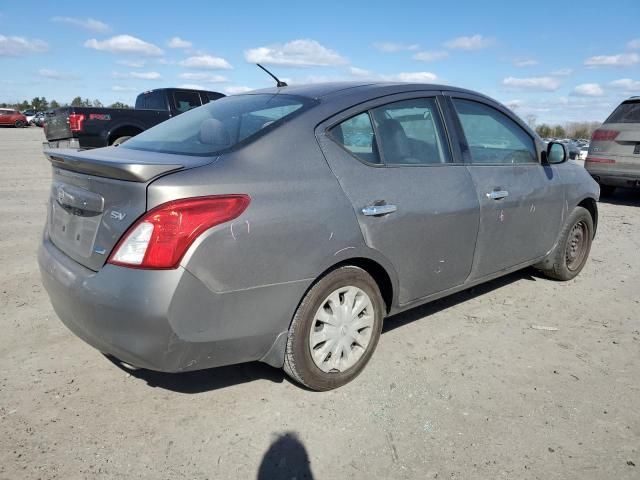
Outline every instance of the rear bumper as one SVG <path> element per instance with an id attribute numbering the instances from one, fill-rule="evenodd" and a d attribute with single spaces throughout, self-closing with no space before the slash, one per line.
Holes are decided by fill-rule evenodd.
<path id="1" fill-rule="evenodd" d="M 587 168 L 590 175 L 600 184 L 610 186 L 632 188 L 640 188 L 640 170 L 637 174 L 629 173 L 622 173 L 613 171 L 593 169 L 594 168 Z"/>
<path id="2" fill-rule="evenodd" d="M 103 353 L 112 355 L 134 366 L 167 372 L 194 370 L 263 359 L 274 344 L 278 335 L 287 329 L 290 318 L 274 318 L 275 312 L 266 308 L 262 313 L 256 306 L 256 302 L 264 302 L 274 292 L 267 287 L 250 290 L 251 298 L 244 292 L 215 293 L 182 267 L 172 270 L 156 271 L 124 268 L 107 264 L 98 273 L 87 269 L 67 256 L 45 238 L 39 250 L 38 258 L 42 279 L 56 314 L 73 333 Z M 290 293 L 305 287 L 294 283 L 285 290 Z"/>
<path id="3" fill-rule="evenodd" d="M 62 148 L 77 149 L 81 149 L 79 139 L 75 138 L 71 138 L 69 139 L 55 140 L 43 142 L 43 149 L 57 149 Z"/>

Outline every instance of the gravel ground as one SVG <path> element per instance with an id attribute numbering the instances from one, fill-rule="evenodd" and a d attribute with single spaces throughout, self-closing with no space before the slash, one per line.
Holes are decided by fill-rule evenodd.
<path id="1" fill-rule="evenodd" d="M 317 478 L 609 479 L 640 478 L 640 193 L 623 192 L 600 204 L 600 226 L 589 261 L 578 279 L 565 284 L 544 280 L 528 269 L 387 320 L 385 331 L 371 363 L 355 382 L 334 392 L 312 393 L 292 384 L 279 370 L 257 363 L 177 375 L 140 371 L 126 372 L 75 337 L 58 320 L 41 285 L 36 260 L 49 183 L 49 167 L 41 152 L 42 131 L 34 127 L 27 129 L 0 129 L 0 222 L 1 305 L 0 314 L 0 479 L 150 478 Z M 535 329 L 531 326 L 555 327 L 556 331 Z"/>

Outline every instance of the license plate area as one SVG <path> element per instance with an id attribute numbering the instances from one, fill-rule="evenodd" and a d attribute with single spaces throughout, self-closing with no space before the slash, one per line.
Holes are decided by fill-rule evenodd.
<path id="1" fill-rule="evenodd" d="M 102 220 L 103 200 L 100 195 L 79 188 L 58 183 L 54 183 L 52 191 L 49 235 L 54 244 L 63 251 L 74 256 L 85 258 L 91 258 L 95 241 Z"/>

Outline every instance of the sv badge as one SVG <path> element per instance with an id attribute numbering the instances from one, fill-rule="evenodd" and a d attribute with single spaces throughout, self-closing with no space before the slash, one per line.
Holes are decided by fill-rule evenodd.
<path id="1" fill-rule="evenodd" d="M 126 213 L 122 213 L 114 210 L 112 210 L 110 214 L 110 218 L 114 220 L 121 221 L 126 217 Z"/>

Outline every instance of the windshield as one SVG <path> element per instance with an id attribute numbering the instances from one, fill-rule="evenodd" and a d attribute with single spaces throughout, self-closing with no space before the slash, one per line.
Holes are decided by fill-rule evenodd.
<path id="1" fill-rule="evenodd" d="M 300 97 L 280 94 L 255 94 L 225 97 L 174 117 L 138 135 L 122 144 L 120 148 L 189 155 L 210 155 L 227 150 L 243 142 L 247 142 L 261 133 L 277 126 L 289 119 L 294 113 L 299 112 L 311 104 L 312 100 Z"/>

